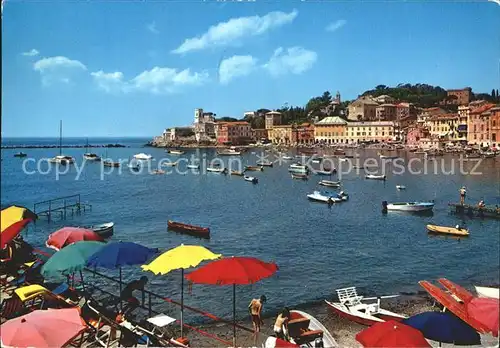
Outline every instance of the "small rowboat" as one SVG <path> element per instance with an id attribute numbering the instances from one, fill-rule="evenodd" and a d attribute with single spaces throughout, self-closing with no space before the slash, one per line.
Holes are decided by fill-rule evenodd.
<path id="1" fill-rule="evenodd" d="M 402 185 L 396 185 L 396 188 L 399 190 L 405 190 L 406 188 L 406 186 Z"/>
<path id="2" fill-rule="evenodd" d="M 340 183 L 339 181 L 321 180 L 318 184 L 323 186 L 332 187 L 340 187 Z"/>
<path id="3" fill-rule="evenodd" d="M 432 202 L 407 202 L 387 203 L 385 200 L 382 204 L 384 210 L 400 211 L 413 212 L 417 212 L 430 211 L 434 208 L 434 203 Z"/>
<path id="4" fill-rule="evenodd" d="M 292 180 L 293 179 L 297 179 L 306 180 L 308 179 L 308 175 L 307 174 L 295 173 L 291 173 Z"/>
<path id="5" fill-rule="evenodd" d="M 469 231 L 466 229 L 458 227 L 459 228 L 453 227 L 440 226 L 434 225 L 430 225 L 430 224 L 426 226 L 426 227 L 429 232 L 429 233 L 433 233 L 446 234 L 460 236 L 469 236 Z"/>
<path id="6" fill-rule="evenodd" d="M 168 220 L 168 229 L 174 231 L 202 238 L 206 238 L 209 239 L 210 237 L 210 230 L 209 228 L 177 222 L 171 221 L 173 220 Z"/>
<path id="7" fill-rule="evenodd" d="M 255 163 L 260 166 L 273 167 L 273 163 L 272 162 L 264 161 L 259 161 Z"/>
<path id="8" fill-rule="evenodd" d="M 230 174 L 233 175 L 240 176 L 244 176 L 244 172 L 237 171 L 233 170 L 232 169 Z"/>
<path id="9" fill-rule="evenodd" d="M 245 171 L 262 171 L 265 169 L 261 166 L 245 166 Z"/>
<path id="10" fill-rule="evenodd" d="M 386 180 L 386 176 L 384 175 L 366 175 L 365 177 L 366 179 L 379 180 Z"/>
<path id="11" fill-rule="evenodd" d="M 248 176 L 244 176 L 244 180 L 250 182 L 254 183 L 252 184 L 256 184 L 258 183 L 258 179 L 256 177 Z"/>
<path id="12" fill-rule="evenodd" d="M 15 154 L 14 153 L 14 157 L 22 158 L 27 156 L 27 154 L 22 152 L 20 152 Z"/>

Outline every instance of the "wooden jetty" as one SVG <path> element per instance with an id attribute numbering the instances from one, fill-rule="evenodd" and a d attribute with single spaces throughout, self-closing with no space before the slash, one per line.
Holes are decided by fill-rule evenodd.
<path id="1" fill-rule="evenodd" d="M 49 223 L 56 215 L 61 221 L 67 218 L 68 212 L 72 216 L 92 209 L 91 205 L 87 203 L 82 203 L 81 200 L 80 194 L 76 194 L 74 195 L 60 197 L 48 200 L 35 203 L 33 211 L 39 217 L 46 216 Z"/>
<path id="2" fill-rule="evenodd" d="M 471 217 L 488 218 L 493 218 L 500 219 L 500 207 L 496 206 L 488 206 L 481 208 L 476 205 L 470 205 L 466 204 L 462 205 L 459 203 L 447 203 L 453 213 L 459 215 Z"/>

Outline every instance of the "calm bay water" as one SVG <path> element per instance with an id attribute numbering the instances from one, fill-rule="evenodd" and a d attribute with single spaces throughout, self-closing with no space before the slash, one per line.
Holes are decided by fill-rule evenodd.
<path id="1" fill-rule="evenodd" d="M 312 175 L 309 181 L 292 180 L 287 170 L 288 164 L 251 173 L 259 178 L 259 185 L 252 185 L 241 178 L 214 174 L 200 175 L 188 174 L 152 175 L 145 173 L 134 175 L 124 168 L 122 174 L 113 173 L 100 180 L 100 164 L 87 162 L 78 181 L 75 168 L 55 181 L 55 174 L 23 174 L 22 159 L 12 157 L 17 150 L 2 150 L 1 205 L 19 204 L 32 208 L 35 202 L 62 196 L 80 193 L 83 201 L 93 204 L 92 211 L 66 220 L 49 224 L 43 219 L 28 229 L 27 239 L 37 246 L 43 246 L 48 234 L 63 226 L 115 222 L 115 240 L 132 241 L 166 250 L 182 243 L 201 245 L 224 255 L 254 256 L 269 261 L 275 261 L 281 268 L 276 276 L 250 286 L 240 286 L 237 290 L 237 303 L 240 316 L 246 315 L 246 307 L 250 299 L 265 293 L 268 299 L 268 307 L 275 309 L 285 305 L 292 306 L 334 297 L 336 288 L 355 286 L 364 294 L 387 294 L 419 291 L 418 280 L 446 277 L 464 286 L 499 283 L 499 220 L 461 219 L 450 214 L 447 202 L 458 202 L 458 190 L 461 185 L 467 185 L 468 201 L 476 203 L 483 198 L 487 204 L 499 204 L 500 158 L 484 160 L 478 169 L 483 175 L 434 175 L 388 174 L 387 182 L 364 180 L 364 174 L 351 173 L 342 176 L 343 188 L 351 196 L 349 201 L 329 208 L 325 205 L 307 201 L 306 194 L 318 189 L 317 183 L 322 177 Z M 232 292 L 229 287 L 194 285 L 192 294 L 185 297 L 186 304 L 200 307 L 217 315 L 230 316 Z M 114 159 L 129 158 L 140 152 L 151 153 L 157 160 L 166 156 L 164 149 L 140 148 L 149 139 L 89 139 L 94 144 L 121 143 L 131 147 L 107 149 L 107 156 Z M 436 200 L 433 216 L 421 216 L 399 213 L 381 214 L 381 202 L 427 200 Z M 169 219 L 211 227 L 212 240 L 205 241 L 167 231 L 166 224 Z M 180 271 L 164 276 L 149 275 L 151 290 L 175 299 L 180 297 Z M 471 231 L 471 237 L 460 241 L 450 238 L 428 236 L 425 226 L 429 223 L 448 225 L 465 224 Z M 35 159 L 51 157 L 59 153 L 57 149 L 27 149 L 28 156 Z M 209 159 L 215 156 L 214 150 L 191 150 L 185 156 L 196 153 Z M 80 164 L 84 149 L 66 149 L 63 154 L 73 155 Z M 143 273 L 136 268 L 124 270 L 125 279 L 139 276 Z M 256 155 L 249 153 L 242 157 L 243 164 L 255 164 Z M 5 139 L 2 144 L 29 144 L 27 139 Z M 446 170 L 459 165 L 451 163 L 455 158 L 445 156 L 443 160 Z M 32 140 L 33 143 L 58 144 L 58 139 Z M 65 139 L 66 144 L 85 144 L 85 139 Z M 375 151 L 358 151 L 362 158 L 376 155 Z M 418 156 L 401 152 L 400 156 L 407 161 Z M 396 184 L 407 185 L 407 191 L 396 191 Z M 464 166 L 470 170 L 476 164 L 471 162 Z M 99 154 L 104 155 L 105 149 L 95 149 Z"/>

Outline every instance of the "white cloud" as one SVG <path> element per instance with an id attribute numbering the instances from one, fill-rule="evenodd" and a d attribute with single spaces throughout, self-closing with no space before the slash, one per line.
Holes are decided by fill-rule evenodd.
<path id="1" fill-rule="evenodd" d="M 308 70 L 313 66 L 317 59 L 317 53 L 300 47 L 292 47 L 285 50 L 281 47 L 276 49 L 273 55 L 267 63 L 262 66 L 268 70 L 271 75 L 276 76 L 282 75 L 287 73 L 300 74 Z"/>
<path id="2" fill-rule="evenodd" d="M 78 60 L 72 60 L 66 57 L 62 56 L 58 56 L 54 57 L 50 57 L 41 59 L 35 62 L 33 66 L 34 70 L 39 72 L 42 77 L 42 83 L 45 85 L 49 85 L 55 82 L 69 83 L 72 77 L 80 71 L 84 71 L 87 70 L 86 66 Z"/>
<path id="3" fill-rule="evenodd" d="M 207 32 L 197 37 L 186 39 L 179 47 L 171 52 L 179 54 L 198 50 L 202 50 L 211 47 L 224 46 L 238 44 L 238 40 L 253 36 L 261 35 L 274 28 L 276 28 L 292 22 L 298 14 L 298 10 L 293 10 L 292 12 L 286 13 L 279 11 L 269 13 L 263 16 L 255 16 L 232 18 L 226 22 L 222 22 L 210 27 Z"/>
<path id="4" fill-rule="evenodd" d="M 338 20 L 329 24 L 325 29 L 325 30 L 330 32 L 334 32 L 343 27 L 347 22 L 346 20 L 341 19 L 339 20 Z"/>
<path id="5" fill-rule="evenodd" d="M 500 0 L 487 0 L 490 2 L 496 3 L 496 4 L 500 5 Z"/>
<path id="6" fill-rule="evenodd" d="M 251 73 L 256 67 L 257 59 L 249 55 L 242 56 L 236 55 L 229 58 L 225 59 L 220 63 L 219 70 L 219 79 L 220 83 L 225 84 L 229 83 L 233 79 L 237 77 L 245 76 Z"/>
<path id="7" fill-rule="evenodd" d="M 99 88 L 109 93 L 115 93 L 119 92 L 126 93 L 137 91 L 149 92 L 155 94 L 173 93 L 177 91 L 182 87 L 187 86 L 194 86 L 201 85 L 208 81 L 208 73 L 204 72 L 199 73 L 197 72 L 192 73 L 189 68 L 179 71 L 177 69 L 165 67 L 154 67 L 153 69 L 144 71 L 133 78 L 129 80 L 125 80 L 122 72 L 107 73 L 100 71 L 91 73 Z"/>
<path id="8" fill-rule="evenodd" d="M 155 34 L 159 34 L 159 30 L 156 28 L 156 24 L 154 20 L 153 22 L 147 25 L 147 29 L 152 33 Z"/>
<path id="9" fill-rule="evenodd" d="M 33 48 L 29 51 L 25 52 L 22 53 L 23 56 L 30 56 L 30 57 L 39 55 L 39 51 Z"/>

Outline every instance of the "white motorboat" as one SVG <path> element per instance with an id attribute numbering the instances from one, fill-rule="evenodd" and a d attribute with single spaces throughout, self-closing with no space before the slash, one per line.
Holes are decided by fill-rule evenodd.
<path id="1" fill-rule="evenodd" d="M 217 155 L 222 156 L 237 156 L 241 155 L 241 152 L 233 149 L 230 149 L 226 151 L 217 152 Z"/>
<path id="2" fill-rule="evenodd" d="M 227 173 L 227 169 L 225 168 L 218 168 L 212 167 L 208 167 L 206 168 L 207 172 L 217 173 L 222 174 L 220 173 L 225 174 Z"/>
<path id="3" fill-rule="evenodd" d="M 319 202 L 331 204 L 332 203 L 337 203 L 342 201 L 343 200 L 333 195 L 327 195 L 319 191 L 315 191 L 311 194 L 307 194 L 308 199 Z"/>
<path id="4" fill-rule="evenodd" d="M 284 156 L 280 158 L 284 159 L 282 160 L 288 160 L 286 161 L 290 160 L 293 160 L 293 157 L 289 156 Z"/>
<path id="5" fill-rule="evenodd" d="M 189 169 L 199 169 L 200 166 L 195 164 L 188 164 L 187 167 Z"/>
<path id="6" fill-rule="evenodd" d="M 178 150 L 167 150 L 166 152 L 173 155 L 181 155 L 185 153 L 184 151 Z"/>
<path id="7" fill-rule="evenodd" d="M 475 289 L 478 295 L 478 297 L 487 298 L 491 298 L 500 299 L 500 288 L 486 287 L 475 286 Z"/>
<path id="8" fill-rule="evenodd" d="M 338 345 L 331 333 L 315 318 L 309 314 L 305 312 L 297 310 L 290 310 L 290 319 L 288 323 L 288 335 L 290 338 L 290 343 L 301 347 L 314 347 L 337 348 Z M 268 337 L 263 344 L 262 348 L 268 348 L 285 347 L 287 343 L 274 337 Z"/>
<path id="9" fill-rule="evenodd" d="M 308 167 L 306 165 L 296 164 L 296 163 L 290 165 L 288 170 L 290 171 L 288 172 L 303 173 L 307 174 L 309 171 Z"/>
<path id="10" fill-rule="evenodd" d="M 256 163 L 258 166 L 273 167 L 273 162 L 267 161 L 263 160 L 265 161 L 257 161 Z"/>
<path id="11" fill-rule="evenodd" d="M 326 300 L 325 301 L 332 310 L 341 317 L 343 317 L 360 324 L 370 326 L 376 323 L 392 320 L 397 321 L 401 321 L 407 318 L 406 316 L 391 312 L 380 307 L 381 299 L 384 298 L 390 298 L 399 296 L 400 295 L 380 296 L 382 297 L 366 298 L 358 295 L 355 287 L 348 287 L 350 288 L 336 289 L 339 300 L 339 302 L 330 302 Z M 376 302 L 368 303 L 361 302 L 368 300 L 376 300 Z"/>
<path id="12" fill-rule="evenodd" d="M 318 164 L 322 162 L 321 161 L 320 159 L 314 159 L 313 161 L 312 159 L 312 163 Z"/>
<path id="13" fill-rule="evenodd" d="M 177 160 L 176 162 L 168 162 L 162 163 L 162 167 L 173 167 L 177 165 L 178 164 Z"/>
<path id="14" fill-rule="evenodd" d="M 336 173 L 337 172 L 336 169 L 332 169 L 334 170 L 315 170 L 314 173 L 318 175 L 332 175 Z"/>
<path id="15" fill-rule="evenodd" d="M 385 209 L 393 211 L 419 212 L 426 211 L 430 211 L 434 208 L 434 203 L 432 202 L 407 202 L 387 203 L 385 200 L 382 204 Z"/>
<path id="16" fill-rule="evenodd" d="M 97 162 L 102 160 L 101 159 L 97 154 L 93 153 L 85 153 L 83 156 L 85 160 L 89 161 L 93 161 Z"/>
<path id="17" fill-rule="evenodd" d="M 244 176 L 244 180 L 250 182 L 254 183 L 254 184 L 258 183 L 258 178 L 251 176 Z"/>
<path id="18" fill-rule="evenodd" d="M 339 158 L 340 163 L 341 162 L 346 162 L 350 160 L 347 158 Z"/>
<path id="19" fill-rule="evenodd" d="M 340 181 L 320 180 L 318 184 L 323 186 L 332 187 L 340 187 L 341 184 Z"/>
<path id="20" fill-rule="evenodd" d="M 63 165 L 72 164 L 74 163 L 74 158 L 70 156 L 60 155 L 58 155 L 50 159 L 49 160 L 50 163 L 54 163 Z"/>
<path id="21" fill-rule="evenodd" d="M 406 188 L 406 186 L 402 185 L 396 185 L 397 190 L 405 190 Z"/>
<path id="22" fill-rule="evenodd" d="M 370 174 L 365 176 L 366 179 L 379 180 L 386 180 L 386 176 L 384 175 L 372 175 Z"/>
<path id="23" fill-rule="evenodd" d="M 153 157 L 150 155 L 144 153 L 141 153 L 134 155 L 133 158 L 139 160 L 151 160 Z"/>

